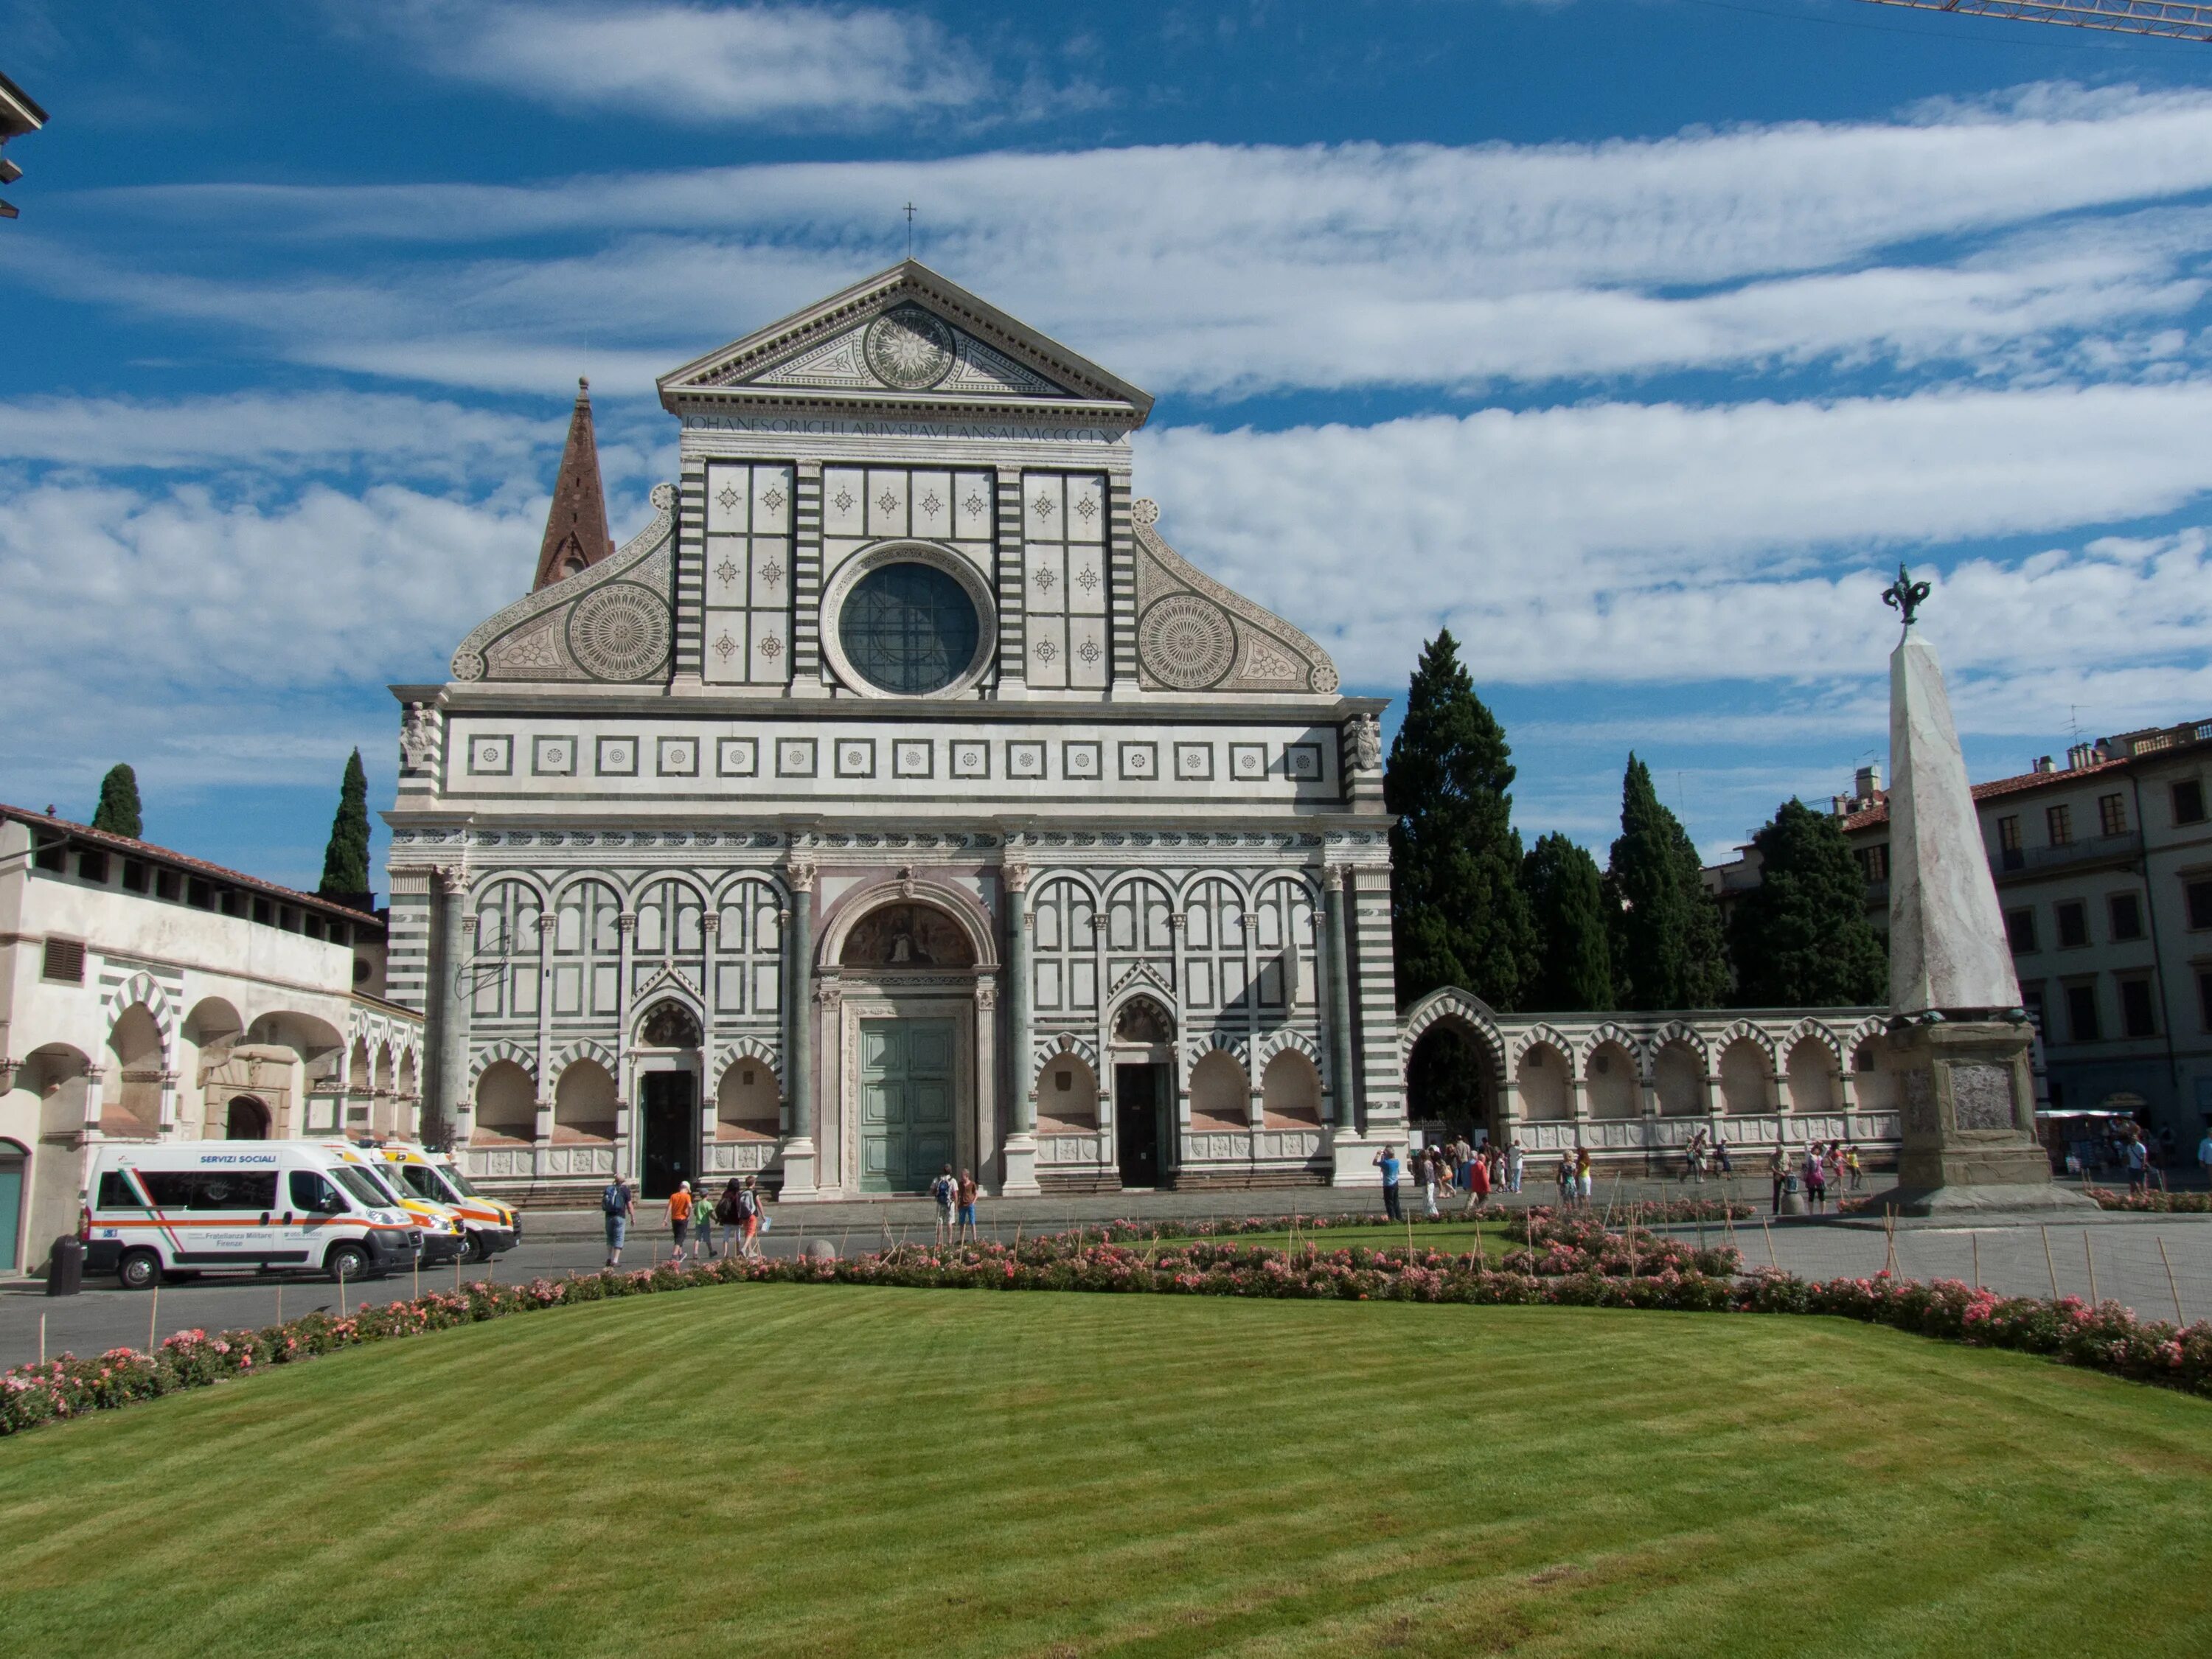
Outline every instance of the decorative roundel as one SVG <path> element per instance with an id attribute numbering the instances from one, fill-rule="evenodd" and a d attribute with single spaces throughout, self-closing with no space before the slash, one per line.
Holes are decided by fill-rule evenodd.
<path id="1" fill-rule="evenodd" d="M 1218 608 L 1187 593 L 1162 599 L 1149 607 L 1139 620 L 1138 640 L 1141 663 L 1158 680 L 1180 690 L 1199 690 L 1212 685 L 1226 675 L 1234 659 L 1236 641 L 1232 623 Z"/>
<path id="2" fill-rule="evenodd" d="M 659 595 L 648 587 L 632 582 L 614 582 L 583 597 L 573 610 L 568 626 L 568 641 L 576 661 L 597 679 L 621 682 L 634 681 L 650 676 L 666 663 L 672 626 L 667 610 Z"/>
<path id="3" fill-rule="evenodd" d="M 677 500 L 677 492 L 674 485 L 665 482 L 653 486 L 649 494 L 649 503 L 657 513 L 665 514 L 673 513 Z"/>
<path id="4" fill-rule="evenodd" d="M 1150 498 L 1137 498 L 1131 502 L 1131 515 L 1134 523 L 1142 526 L 1149 526 L 1157 523 L 1159 514 L 1158 501 Z"/>
<path id="5" fill-rule="evenodd" d="M 900 390 L 920 391 L 933 387 L 945 379 L 954 362 L 955 341 L 951 329 L 941 319 L 915 305 L 902 305 L 876 319 L 865 331 L 863 348 L 867 368 L 886 386 Z"/>

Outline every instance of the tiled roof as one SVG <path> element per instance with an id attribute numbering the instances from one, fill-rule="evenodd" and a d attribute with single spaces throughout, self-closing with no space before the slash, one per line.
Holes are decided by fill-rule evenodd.
<path id="1" fill-rule="evenodd" d="M 120 854 L 167 865 L 220 880 L 229 884 L 353 922 L 378 921 L 374 914 L 358 910 L 320 896 L 304 893 L 161 847 L 46 814 L 0 803 L 0 819 L 12 819 Z"/>
<path id="2" fill-rule="evenodd" d="M 2069 787 L 2101 774 L 2124 770 L 2132 757 L 2118 756 L 2063 770 L 2033 771 L 1972 786 L 1972 797 L 1978 802 L 2046 787 Z M 1845 833 L 1887 823 L 1887 790 L 1875 792 L 1875 805 L 1844 817 L 1840 824 Z"/>

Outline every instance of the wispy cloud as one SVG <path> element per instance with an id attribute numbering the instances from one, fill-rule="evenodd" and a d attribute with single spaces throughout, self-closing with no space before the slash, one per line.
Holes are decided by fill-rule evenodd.
<path id="1" fill-rule="evenodd" d="M 918 11 L 774 4 L 668 3 L 643 0 L 553 0 L 550 3 L 404 6 L 391 16 L 437 70 L 489 84 L 540 102 L 617 109 L 648 118 L 702 125 L 787 124 L 854 127 L 973 107 L 990 95 L 994 82 L 988 59 Z"/>

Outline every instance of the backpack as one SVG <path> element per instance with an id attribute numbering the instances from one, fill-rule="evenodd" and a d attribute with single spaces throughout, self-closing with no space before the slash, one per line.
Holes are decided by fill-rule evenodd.
<path id="1" fill-rule="evenodd" d="M 602 1209 L 607 1216 L 620 1216 L 628 1209 L 627 1194 L 620 1182 L 613 1182 L 605 1188 L 602 1194 Z"/>

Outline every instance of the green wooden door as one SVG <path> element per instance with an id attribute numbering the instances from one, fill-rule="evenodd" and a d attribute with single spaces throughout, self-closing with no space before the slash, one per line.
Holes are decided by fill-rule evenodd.
<path id="1" fill-rule="evenodd" d="M 954 1023 L 951 1020 L 883 1019 L 860 1023 L 860 1158 L 861 1190 L 871 1192 L 921 1192 L 954 1155 Z"/>

